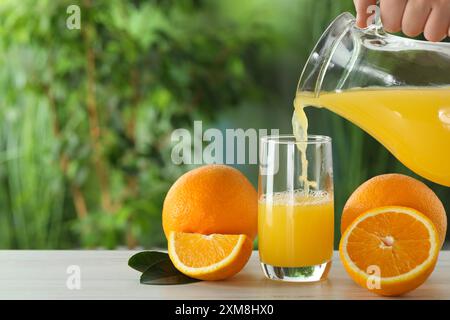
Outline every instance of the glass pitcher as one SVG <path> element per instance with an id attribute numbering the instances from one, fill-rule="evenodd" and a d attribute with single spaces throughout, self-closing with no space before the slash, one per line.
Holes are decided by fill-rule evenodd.
<path id="1" fill-rule="evenodd" d="M 385 33 L 380 22 L 363 29 L 357 27 L 353 15 L 344 12 L 334 20 L 321 37 L 312 52 L 304 68 L 297 87 L 296 105 L 324 107 L 338 114 L 357 125 L 379 141 L 404 164 L 418 174 L 432 181 L 450 187 L 450 43 L 434 43 L 409 39 Z"/>

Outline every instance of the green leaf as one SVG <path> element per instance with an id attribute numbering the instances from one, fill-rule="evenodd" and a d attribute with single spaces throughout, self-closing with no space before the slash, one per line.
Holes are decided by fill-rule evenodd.
<path id="1" fill-rule="evenodd" d="M 171 261 L 167 253 L 156 251 L 144 251 L 136 254 L 131 257 L 128 262 L 129 266 L 137 271 L 144 272 L 152 266 L 157 263 L 163 261 Z"/>
<path id="2" fill-rule="evenodd" d="M 167 253 L 156 251 L 144 251 L 136 254 L 131 257 L 128 262 L 128 265 L 132 268 L 143 273 L 140 278 L 140 282 L 143 284 L 160 285 L 172 285 L 190 283 L 200 281 L 189 277 L 177 270 L 172 263 Z"/>
<path id="3" fill-rule="evenodd" d="M 176 269 L 170 260 L 162 260 L 148 268 L 141 276 L 140 281 L 141 284 L 156 285 L 171 285 L 186 284 L 200 281 L 201 280 L 191 278 L 185 275 Z"/>

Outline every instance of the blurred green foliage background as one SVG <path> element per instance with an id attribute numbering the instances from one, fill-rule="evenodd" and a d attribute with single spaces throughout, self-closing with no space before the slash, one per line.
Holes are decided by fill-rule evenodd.
<path id="1" fill-rule="evenodd" d="M 342 11 L 353 11 L 352 0 L 267 0 L 107 1 L 2 0 L 0 4 L 0 248 L 47 248 L 56 249 L 69 248 L 166 247 L 161 225 L 161 208 L 165 194 L 173 181 L 190 167 L 172 164 L 170 135 L 175 128 L 192 128 L 194 120 L 203 120 L 208 126 L 222 128 L 279 128 L 281 133 L 289 133 L 293 99 L 298 78 L 308 54 L 329 22 Z M 411 173 L 401 165 L 379 144 L 358 128 L 325 110 L 309 110 L 311 132 L 332 135 L 334 143 L 336 216 L 336 239 L 339 238 L 339 217 L 343 204 L 355 187 L 373 175 L 389 172 Z M 81 30 L 66 29 L 67 7 L 77 3 L 81 9 Z M 254 165 L 238 166 L 256 186 L 258 168 Z M 449 189 L 427 182 L 440 196 L 450 210 Z"/>

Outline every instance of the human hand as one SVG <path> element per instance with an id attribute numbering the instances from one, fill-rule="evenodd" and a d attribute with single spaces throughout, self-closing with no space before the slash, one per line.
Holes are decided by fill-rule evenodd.
<path id="1" fill-rule="evenodd" d="M 380 10 L 383 27 L 387 32 L 397 32 L 401 31 L 408 36 L 413 37 L 423 33 L 427 40 L 438 42 L 450 35 L 450 0 L 380 0 Z M 354 0 L 357 13 L 357 25 L 362 28 L 367 27 L 367 20 L 373 13 L 367 13 L 368 6 L 376 4 L 377 0 Z"/>

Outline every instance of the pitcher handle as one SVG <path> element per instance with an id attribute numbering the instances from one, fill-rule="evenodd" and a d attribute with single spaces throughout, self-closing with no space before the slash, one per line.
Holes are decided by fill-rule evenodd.
<path id="1" fill-rule="evenodd" d="M 376 5 L 372 5 L 367 8 L 367 13 L 374 13 L 375 17 L 374 15 L 373 22 L 370 24 L 368 24 L 368 28 L 373 29 L 377 35 L 381 35 L 379 36 L 385 35 L 385 32 L 382 23 L 380 9 L 380 0 L 377 0 Z"/>

